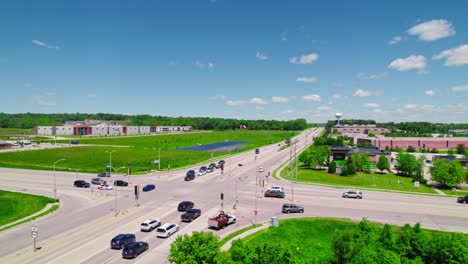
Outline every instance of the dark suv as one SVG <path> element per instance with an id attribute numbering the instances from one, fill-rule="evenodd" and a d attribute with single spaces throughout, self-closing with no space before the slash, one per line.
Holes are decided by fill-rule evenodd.
<path id="1" fill-rule="evenodd" d="M 201 211 L 200 209 L 196 209 L 192 208 L 193 209 L 187 209 L 185 213 L 181 215 L 181 221 L 191 222 L 192 221 L 197 218 L 201 215 Z"/>
<path id="2" fill-rule="evenodd" d="M 459 197 L 457 198 L 457 202 L 460 203 L 467 204 L 468 202 L 468 196 L 463 196 L 465 197 Z"/>
<path id="3" fill-rule="evenodd" d="M 87 182 L 83 180 L 77 180 L 74 182 L 74 186 L 77 187 L 87 188 L 90 187 L 90 183 Z"/>
<path id="4" fill-rule="evenodd" d="M 110 175 L 111 177 L 110 172 L 104 172 L 97 175 L 99 177 L 110 177 Z"/>
<path id="5" fill-rule="evenodd" d="M 281 191 L 277 190 L 268 190 L 264 193 L 264 197 L 270 197 L 281 198 L 285 198 L 285 193 Z"/>
<path id="6" fill-rule="evenodd" d="M 304 212 L 304 208 L 301 206 L 295 204 L 287 203 L 288 204 L 283 204 L 282 209 L 282 213 L 288 213 L 286 214 L 293 213 L 302 213 Z"/>
<path id="7" fill-rule="evenodd" d="M 132 242 L 127 245 L 124 248 L 122 252 L 122 257 L 125 258 L 134 258 L 145 251 L 148 250 L 148 243 L 144 242 Z"/>
<path id="8" fill-rule="evenodd" d="M 121 180 L 118 180 L 114 181 L 114 186 L 120 186 L 124 187 L 128 186 L 128 182 Z"/>
<path id="9" fill-rule="evenodd" d="M 134 234 L 119 234 L 111 240 L 110 245 L 112 249 L 121 249 L 125 247 L 128 244 L 132 242 L 135 242 L 136 238 Z"/>
<path id="10" fill-rule="evenodd" d="M 190 201 L 182 201 L 178 206 L 178 211 L 182 211 L 184 212 L 194 207 L 194 203 Z"/>
<path id="11" fill-rule="evenodd" d="M 195 171 L 193 170 L 189 170 L 186 175 L 184 179 L 186 181 L 190 181 L 195 179 Z"/>

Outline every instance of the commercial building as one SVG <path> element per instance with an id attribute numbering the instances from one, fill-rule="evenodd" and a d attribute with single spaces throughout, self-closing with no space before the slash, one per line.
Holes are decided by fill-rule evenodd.
<path id="1" fill-rule="evenodd" d="M 338 167 L 346 164 L 346 162 L 352 154 L 357 153 L 366 153 L 369 157 L 369 162 L 363 166 L 368 169 L 375 169 L 378 161 L 381 156 L 383 156 L 388 159 L 390 164 L 390 154 L 385 152 L 381 150 L 376 147 L 361 147 L 339 146 L 330 146 L 330 162 L 334 160 Z"/>
<path id="2" fill-rule="evenodd" d="M 358 143 L 366 141 L 371 143 L 380 149 L 386 149 L 384 148 L 392 149 L 399 148 L 406 149 L 410 146 L 420 150 L 424 149 L 429 150 L 434 148 L 439 150 L 444 149 L 448 149 L 452 148 L 456 149 L 459 144 L 463 144 L 468 148 L 468 138 L 464 137 L 448 138 L 407 138 L 409 137 L 401 138 L 390 138 L 383 137 L 379 138 L 359 138 L 357 141 Z"/>
<path id="3" fill-rule="evenodd" d="M 140 134 L 161 133 L 167 132 L 167 133 L 191 131 L 193 127 L 189 126 L 136 126 L 106 125 L 102 125 L 90 126 L 85 125 L 65 126 L 39 126 L 35 127 L 35 134 L 38 135 L 98 135 L 102 136 L 111 135 L 136 135 Z"/>
<path id="4" fill-rule="evenodd" d="M 344 134 L 348 133 L 352 133 L 367 134 L 372 133 L 378 135 L 385 134 L 390 132 L 390 130 L 386 128 L 380 128 L 375 126 L 377 125 L 349 125 L 345 124 L 343 125 L 339 124 L 334 127 L 333 130 L 334 133 Z"/>

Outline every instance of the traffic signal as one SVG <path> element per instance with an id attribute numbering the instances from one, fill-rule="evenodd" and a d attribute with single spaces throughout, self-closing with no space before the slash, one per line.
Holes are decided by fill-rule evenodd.
<path id="1" fill-rule="evenodd" d="M 221 200 L 223 200 L 224 196 L 224 194 L 222 192 L 220 198 L 221 196 Z"/>
<path id="2" fill-rule="evenodd" d="M 129 167 L 128 170 L 127 175 L 131 175 L 132 171 L 131 167 L 130 169 Z"/>
<path id="3" fill-rule="evenodd" d="M 134 188 L 134 194 L 137 195 L 139 194 L 139 185 L 135 185 Z"/>
<path id="4" fill-rule="evenodd" d="M 221 167 L 221 171 L 224 171 L 224 164 L 222 164 Z"/>

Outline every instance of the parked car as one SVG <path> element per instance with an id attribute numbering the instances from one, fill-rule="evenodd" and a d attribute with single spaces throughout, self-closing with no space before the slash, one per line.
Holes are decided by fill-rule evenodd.
<path id="1" fill-rule="evenodd" d="M 99 177 L 110 177 L 111 176 L 110 172 L 104 172 L 97 175 Z"/>
<path id="2" fill-rule="evenodd" d="M 186 181 L 190 181 L 195 179 L 195 171 L 193 170 L 189 170 L 186 175 L 184 179 Z"/>
<path id="3" fill-rule="evenodd" d="M 142 190 L 145 192 L 151 191 L 151 190 L 155 189 L 155 185 L 153 184 L 149 184 L 145 186 L 144 186 Z"/>
<path id="4" fill-rule="evenodd" d="M 187 210 L 186 211 L 185 213 L 181 215 L 181 221 L 191 222 L 192 221 L 197 218 L 201 215 L 201 211 L 200 209 L 196 209 L 192 208 Z"/>
<path id="5" fill-rule="evenodd" d="M 259 154 L 260 153 L 260 149 L 257 148 L 255 151 L 255 154 Z"/>
<path id="6" fill-rule="evenodd" d="M 140 229 L 142 231 L 151 231 L 160 226 L 161 226 L 161 221 L 157 219 L 147 219 L 149 220 L 145 220 L 142 224 L 141 222 Z"/>
<path id="7" fill-rule="evenodd" d="M 77 180 L 74 182 L 74 186 L 77 187 L 86 188 L 90 187 L 90 183 L 87 182 L 83 180 Z"/>
<path id="8" fill-rule="evenodd" d="M 218 169 L 222 167 L 225 163 L 225 161 L 224 160 L 220 160 L 216 166 L 215 168 Z"/>
<path id="9" fill-rule="evenodd" d="M 213 172 L 216 167 L 216 164 L 215 163 L 211 163 L 208 167 L 207 169 L 207 173 Z"/>
<path id="10" fill-rule="evenodd" d="M 353 198 L 362 199 L 362 192 L 358 191 L 350 190 L 348 191 L 343 193 L 342 196 L 344 198 Z"/>
<path id="11" fill-rule="evenodd" d="M 100 190 L 113 190 L 113 187 L 110 185 L 101 185 L 97 188 Z"/>
<path id="12" fill-rule="evenodd" d="M 182 211 L 186 212 L 185 211 L 194 207 L 194 203 L 190 201 L 181 201 L 183 202 L 179 203 L 178 207 L 178 211 Z"/>
<path id="13" fill-rule="evenodd" d="M 304 212 L 304 208 L 301 206 L 296 204 L 286 203 L 288 204 L 283 204 L 282 209 L 282 213 L 288 213 L 286 214 L 293 213 L 302 213 Z"/>
<path id="14" fill-rule="evenodd" d="M 259 167 L 258 170 L 258 172 L 263 172 L 264 170 L 264 168 L 263 167 Z"/>
<path id="15" fill-rule="evenodd" d="M 275 190 L 268 190 L 264 193 L 264 197 L 268 197 L 281 198 L 285 198 L 285 193 L 283 191 Z"/>
<path id="16" fill-rule="evenodd" d="M 223 211 L 219 211 L 221 212 L 215 217 L 209 218 L 208 221 L 208 226 L 211 228 L 218 229 L 218 230 L 223 228 L 231 224 L 235 224 L 236 222 L 236 216 L 231 214 L 227 214 Z"/>
<path id="17" fill-rule="evenodd" d="M 135 242 L 136 238 L 134 234 L 119 234 L 111 240 L 110 245 L 112 249 L 121 249 L 125 247 L 128 244 L 132 242 Z"/>
<path id="18" fill-rule="evenodd" d="M 118 180 L 114 181 L 114 186 L 120 186 L 124 187 L 128 186 L 128 182 L 121 180 Z"/>
<path id="19" fill-rule="evenodd" d="M 206 174 L 207 167 L 205 166 L 201 166 L 203 167 L 200 167 L 198 175 L 201 176 Z"/>
<path id="20" fill-rule="evenodd" d="M 460 203 L 467 204 L 468 202 L 468 196 L 462 196 L 464 197 L 459 197 L 457 198 L 457 202 Z"/>
<path id="21" fill-rule="evenodd" d="M 102 185 L 106 183 L 106 181 L 100 178 L 93 178 L 91 181 L 92 184 L 97 185 Z"/>
<path id="22" fill-rule="evenodd" d="M 275 190 L 284 192 L 284 191 L 283 187 L 279 186 L 273 186 L 267 189 L 270 190 Z"/>
<path id="23" fill-rule="evenodd" d="M 156 231 L 157 237 L 162 237 L 166 238 L 170 236 L 179 230 L 179 226 L 177 224 L 173 224 L 167 223 L 158 228 Z"/>
<path id="24" fill-rule="evenodd" d="M 125 258 L 135 258 L 140 254 L 148 250 L 148 243 L 144 242 L 132 242 L 127 245 L 124 248 L 122 252 L 122 257 Z"/>

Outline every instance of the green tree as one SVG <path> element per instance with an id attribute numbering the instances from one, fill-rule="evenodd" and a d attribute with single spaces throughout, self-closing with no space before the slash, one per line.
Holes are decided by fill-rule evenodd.
<path id="1" fill-rule="evenodd" d="M 417 178 L 421 178 L 418 176 L 422 175 L 421 169 L 422 170 L 423 165 L 422 160 L 418 160 L 415 156 L 407 153 L 399 153 L 397 156 L 397 160 L 398 164 L 397 169 L 403 176 L 409 176 Z"/>
<path id="2" fill-rule="evenodd" d="M 351 161 L 357 171 L 364 171 L 364 166 L 368 163 L 370 159 L 368 155 L 368 152 L 356 152 L 358 153 L 353 153 L 351 156 Z"/>
<path id="3" fill-rule="evenodd" d="M 329 164 L 328 169 L 328 173 L 335 173 L 336 171 L 336 165 L 335 161 L 333 161 Z"/>
<path id="4" fill-rule="evenodd" d="M 379 159 L 376 166 L 381 171 L 387 170 L 388 172 L 390 169 L 390 165 L 386 156 L 382 155 L 379 158 Z"/>
<path id="5" fill-rule="evenodd" d="M 466 150 L 466 148 L 464 144 L 458 144 L 456 150 L 457 154 L 464 154 Z"/>
<path id="6" fill-rule="evenodd" d="M 171 263 L 181 264 L 182 263 L 186 264 L 205 263 L 214 263 L 216 259 L 220 252 L 218 244 L 219 240 L 217 236 L 210 232 L 199 232 L 195 231 L 190 235 L 185 234 L 182 236 L 178 236 L 175 241 L 171 244 L 169 258 L 168 258 Z"/>
<path id="7" fill-rule="evenodd" d="M 434 166 L 431 171 L 432 179 L 440 184 L 452 187 L 457 185 L 466 178 L 466 170 L 461 164 L 459 160 L 454 160 L 448 163 L 443 159 L 438 159 L 434 161 Z"/>
<path id="8" fill-rule="evenodd" d="M 369 137 L 375 137 L 375 134 L 371 132 L 371 133 L 368 134 Z"/>
<path id="9" fill-rule="evenodd" d="M 310 166 L 313 168 L 316 168 L 316 166 L 323 166 L 327 164 L 330 154 L 330 150 L 328 146 L 322 145 L 324 146 L 311 146 L 309 149 Z"/>
<path id="10" fill-rule="evenodd" d="M 407 149 L 407 152 L 414 153 L 416 150 L 414 146 L 410 145 L 409 145 Z"/>
<path id="11" fill-rule="evenodd" d="M 356 169 L 355 165 L 351 162 L 347 165 L 347 175 L 351 175 L 351 176 L 356 174 Z"/>
<path id="12" fill-rule="evenodd" d="M 347 176 L 348 174 L 348 166 L 345 164 L 341 166 L 341 171 L 340 175 L 343 176 Z"/>
<path id="13" fill-rule="evenodd" d="M 455 154 L 455 150 L 452 148 L 450 148 L 447 152 L 449 156 L 454 156 Z"/>
<path id="14" fill-rule="evenodd" d="M 306 149 L 300 154 L 298 158 L 299 162 L 303 163 L 307 168 L 310 168 L 311 162 L 309 149 Z"/>

